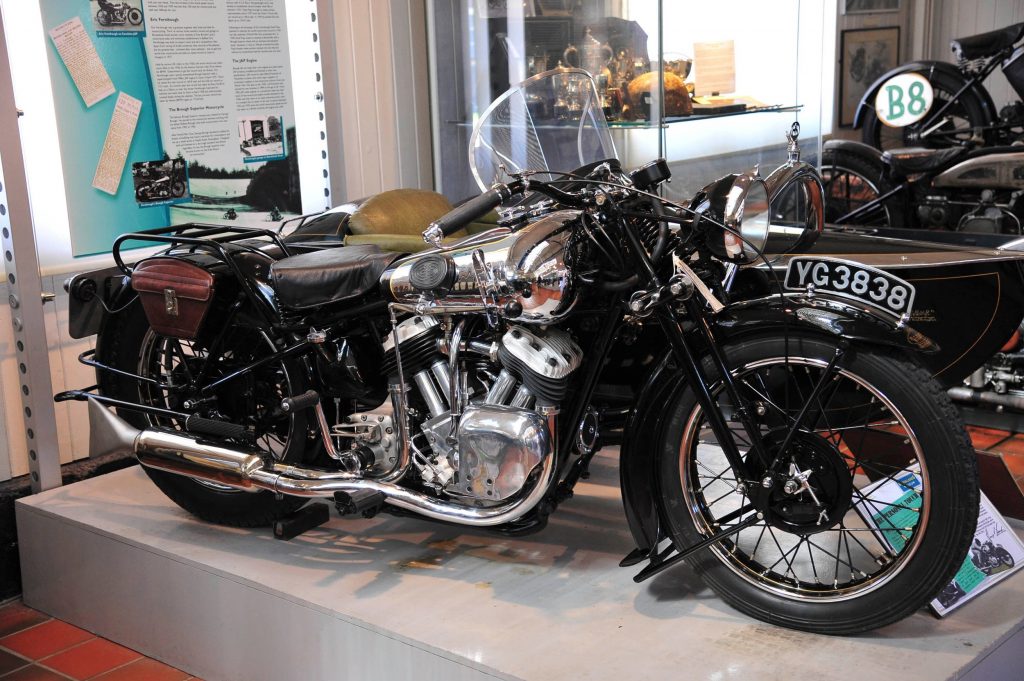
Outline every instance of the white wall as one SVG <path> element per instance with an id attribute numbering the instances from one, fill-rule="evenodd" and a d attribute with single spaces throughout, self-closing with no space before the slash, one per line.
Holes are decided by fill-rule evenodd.
<path id="1" fill-rule="evenodd" d="M 336 203 L 363 197 L 385 190 L 403 187 L 432 189 L 429 95 L 425 0 L 336 0 L 326 3 L 321 0 L 321 19 L 326 40 L 332 40 L 337 63 L 336 102 L 328 101 L 328 112 L 336 111 L 335 127 L 329 133 L 340 137 L 339 152 L 343 167 L 335 176 L 333 191 Z M 333 36 L 326 35 L 333 27 Z"/>
<path id="2" fill-rule="evenodd" d="M 1024 21 L 1024 0 L 930 0 L 933 4 L 934 23 L 931 34 L 931 41 L 926 58 L 952 62 L 954 58 L 950 48 L 950 40 L 986 32 Z M 998 69 L 985 83 L 998 110 L 1007 103 L 1018 100 L 1019 96 L 1013 91 L 1002 72 Z"/>
<path id="3" fill-rule="evenodd" d="M 49 348 L 50 370 L 53 389 L 58 392 L 73 387 L 86 387 L 94 383 L 95 377 L 92 370 L 78 363 L 77 355 L 94 346 L 94 338 L 73 340 L 67 334 L 67 317 L 68 297 L 62 287 L 64 275 L 49 275 L 42 278 L 42 291 L 55 293 L 56 299 L 43 307 L 47 338 L 41 339 Z M 28 452 L 21 411 L 22 405 L 16 390 L 0 390 L 0 481 L 29 473 Z M 55 405 L 60 461 L 64 463 L 88 457 L 88 421 L 86 411 L 80 403 L 62 403 Z M 18 365 L 12 329 L 7 285 L 4 281 L 0 286 L 0 384 L 5 388 L 20 385 Z"/>

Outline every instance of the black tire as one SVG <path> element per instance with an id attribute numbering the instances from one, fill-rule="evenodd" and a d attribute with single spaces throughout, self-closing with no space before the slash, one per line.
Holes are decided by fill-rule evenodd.
<path id="1" fill-rule="evenodd" d="M 306 503 L 304 498 L 285 497 L 278 500 L 270 491 L 248 492 L 235 490 L 144 466 L 144 470 L 162 492 L 188 512 L 208 522 L 237 527 L 262 527 L 290 514 Z M 139 371 L 141 357 L 152 338 L 150 327 L 140 303 L 136 301 L 119 314 L 113 325 L 106 330 L 102 339 L 102 355 L 114 368 L 134 373 Z M 102 393 L 131 402 L 157 402 L 154 396 L 146 393 L 136 380 L 100 371 Z M 291 462 L 301 461 L 306 450 L 307 420 L 305 413 L 291 414 L 283 450 L 274 454 L 276 459 Z M 290 383 L 290 395 L 300 394 L 309 387 L 300 363 L 290 362 L 284 368 Z M 137 427 L 144 428 L 155 424 L 145 414 L 121 409 L 118 414 Z M 157 405 L 180 409 L 180 404 L 165 403 Z M 161 426 L 174 426 L 170 423 L 160 422 Z"/>
<path id="2" fill-rule="evenodd" d="M 967 144 L 973 138 L 975 128 L 984 127 L 991 123 L 984 106 L 970 90 L 966 91 L 943 114 L 943 118 L 952 117 L 947 122 L 934 133 L 923 139 L 919 137 L 920 133 L 933 127 L 938 121 L 933 114 L 947 101 L 951 100 L 963 85 L 959 81 L 942 72 L 920 73 L 928 79 L 933 88 L 934 98 L 931 110 L 921 121 L 902 128 L 889 127 L 880 121 L 873 106 L 867 109 L 862 126 L 862 142 L 881 150 L 911 147 L 943 148 Z M 992 143 L 991 133 L 985 133 L 985 142 Z"/>
<path id="3" fill-rule="evenodd" d="M 127 18 L 129 23 L 136 26 L 141 25 L 143 18 L 142 12 L 136 8 L 132 8 L 128 11 Z"/>
<path id="4" fill-rule="evenodd" d="M 873 413 L 885 413 L 871 389 L 899 402 L 885 417 L 910 424 L 910 431 L 882 430 L 890 457 L 894 450 L 905 456 L 908 449 L 898 444 L 907 433 L 914 460 L 922 465 L 920 504 L 913 527 L 892 527 L 906 543 L 892 552 L 851 505 L 833 526 L 806 536 L 765 526 L 765 520 L 687 559 L 694 570 L 726 603 L 751 617 L 792 628 L 826 634 L 849 634 L 874 629 L 901 620 L 926 604 L 950 583 L 970 547 L 977 519 L 979 496 L 973 449 L 953 405 L 938 384 L 920 366 L 897 353 L 857 347 L 852 357 L 845 357 L 837 385 L 843 387 L 851 375 L 872 389 L 836 387 L 831 399 L 819 410 L 840 423 L 840 442 L 852 444 L 855 438 L 841 425 L 861 420 L 852 410 L 866 405 L 865 426 Z M 743 512 L 730 519 L 720 516 L 723 527 L 751 512 L 746 490 L 759 495 L 756 485 L 742 490 L 702 469 L 712 460 L 694 394 L 687 388 L 670 404 L 659 453 L 659 485 L 663 515 L 676 547 L 688 547 L 712 534 L 712 507 L 713 485 L 725 485 L 726 493 L 737 495 L 721 511 L 734 504 Z M 754 373 L 780 367 L 783 372 L 763 383 L 770 415 L 782 401 L 779 386 L 812 385 L 836 350 L 833 341 L 790 335 L 788 350 L 780 336 L 764 336 L 724 349 L 734 372 L 757 384 Z M 876 493 L 858 480 L 873 470 L 885 472 L 877 453 L 878 443 L 863 449 L 865 432 L 856 447 L 862 453 L 846 455 L 833 441 L 834 453 L 825 453 L 815 435 L 801 436 L 792 456 L 811 469 L 810 484 L 826 502 L 824 477 L 848 473 L 858 505 Z M 786 567 L 764 567 L 756 558 L 767 529 Z M 831 533 L 838 534 L 834 555 L 835 584 L 827 561 L 814 561 L 815 541 L 827 542 Z M 888 479 L 907 475 L 899 460 L 890 458 Z M 883 562 L 874 566 L 868 542 L 878 543 Z M 778 409 L 781 422 L 799 410 L 798 399 L 789 410 Z M 765 538 L 765 559 L 771 561 L 773 550 Z M 815 459 L 802 459 L 814 447 L 820 447 Z M 805 542 L 810 559 L 801 559 L 801 541 Z M 817 429 L 827 417 L 818 417 L 812 426 Z M 863 557 L 850 537 L 864 546 Z M 799 368 L 806 370 L 808 379 L 801 379 Z M 720 392 L 719 381 L 713 379 L 715 393 Z M 781 484 L 771 494 L 783 494 Z M 814 522 L 804 517 L 804 529 Z M 782 547 L 796 540 L 795 549 Z"/>
<path id="5" fill-rule="evenodd" d="M 880 158 L 859 153 L 850 149 L 830 147 L 823 150 L 821 172 L 825 190 L 825 223 L 877 227 L 911 227 L 906 210 L 906 200 L 903 193 L 898 193 L 880 205 L 850 219 L 843 217 L 876 199 L 895 188 L 887 176 L 886 167 Z"/>
<path id="6" fill-rule="evenodd" d="M 171 186 L 171 192 L 172 196 L 178 198 L 184 195 L 186 190 L 185 182 L 178 180 L 180 181 L 174 181 Z"/>
<path id="7" fill-rule="evenodd" d="M 101 9 L 97 11 L 96 18 L 98 23 L 102 26 L 107 26 L 111 25 L 111 18 L 109 12 L 106 10 Z"/>

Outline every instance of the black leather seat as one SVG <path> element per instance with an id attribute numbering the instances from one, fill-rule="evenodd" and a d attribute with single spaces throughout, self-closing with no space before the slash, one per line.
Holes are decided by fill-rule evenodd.
<path id="1" fill-rule="evenodd" d="M 1024 35 L 1024 23 L 1020 23 L 1000 29 L 977 35 L 951 40 L 952 51 L 961 59 L 971 60 L 994 55 L 1018 42 Z"/>
<path id="2" fill-rule="evenodd" d="M 294 309 L 306 309 L 362 296 L 376 289 L 381 275 L 390 264 L 399 257 L 400 253 L 386 252 L 374 245 L 358 245 L 315 251 L 289 257 L 273 263 L 271 270 L 271 279 L 279 301 L 283 306 Z"/>
<path id="3" fill-rule="evenodd" d="M 954 162 L 967 154 L 968 150 L 963 147 L 953 147 L 942 149 L 912 148 L 890 150 L 883 153 L 882 158 L 893 170 L 896 175 L 909 175 L 934 171 Z"/>

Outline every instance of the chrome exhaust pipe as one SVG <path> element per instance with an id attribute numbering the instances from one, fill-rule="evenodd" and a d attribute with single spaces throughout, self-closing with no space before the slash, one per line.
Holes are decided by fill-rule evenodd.
<path id="1" fill-rule="evenodd" d="M 1024 411 L 1024 398 L 1018 395 L 999 393 L 988 390 L 979 390 L 966 386 L 956 386 L 947 391 L 950 398 L 956 401 L 974 405 L 988 405 L 1012 409 L 1016 411 Z"/>
<path id="2" fill-rule="evenodd" d="M 148 467 L 248 491 L 266 490 L 289 496 L 310 497 L 332 496 L 336 493 L 380 492 L 386 497 L 384 502 L 431 518 L 472 526 L 494 526 L 517 520 L 531 510 L 546 494 L 555 470 L 555 455 L 549 455 L 544 458 L 540 474 L 528 492 L 520 498 L 495 507 L 477 508 L 447 503 L 388 482 L 364 478 L 348 472 L 305 468 L 282 463 L 267 463 L 259 451 L 235 449 L 209 443 L 187 433 L 149 428 L 140 431 L 94 400 L 89 400 L 89 412 L 93 455 L 118 451 L 134 454 L 140 463 Z"/>

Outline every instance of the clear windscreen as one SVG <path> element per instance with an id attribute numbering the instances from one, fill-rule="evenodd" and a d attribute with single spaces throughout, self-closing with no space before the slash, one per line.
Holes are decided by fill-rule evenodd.
<path id="1" fill-rule="evenodd" d="M 570 172 L 588 164 L 617 157 L 596 87 L 589 73 L 583 70 L 560 68 L 539 74 L 511 88 L 492 103 L 477 122 L 470 140 L 469 157 L 473 177 L 482 191 L 508 178 L 507 174 L 527 170 L 540 172 L 539 180 L 556 179 L 559 172 Z"/>

